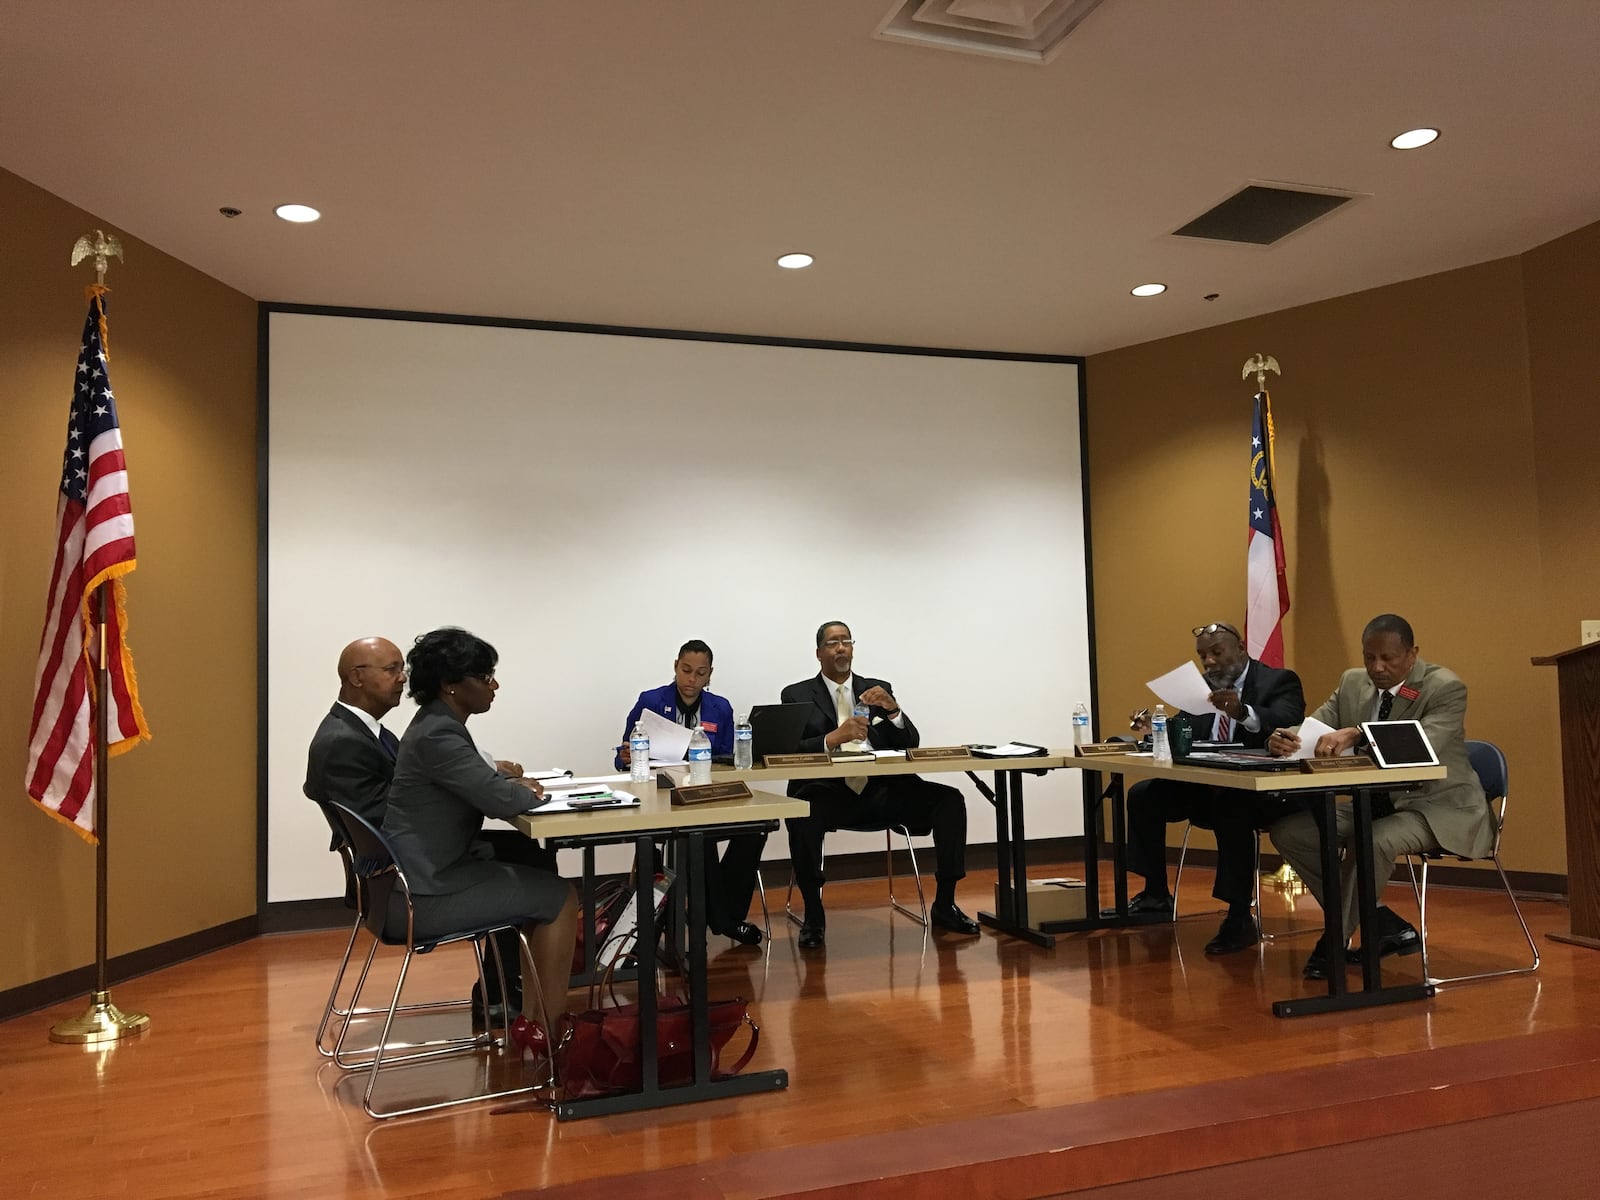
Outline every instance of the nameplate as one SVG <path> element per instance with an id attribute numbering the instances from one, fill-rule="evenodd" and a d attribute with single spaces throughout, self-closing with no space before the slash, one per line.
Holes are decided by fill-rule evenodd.
<path id="1" fill-rule="evenodd" d="M 1361 755 L 1348 756 L 1316 757 L 1304 759 L 1301 763 L 1301 770 L 1306 773 L 1336 772 L 1363 769 L 1375 769 L 1376 764 L 1369 756 Z"/>
<path id="2" fill-rule="evenodd" d="M 792 753 L 763 755 L 763 765 L 768 768 L 816 766 L 830 766 L 832 761 L 828 754 L 820 752 L 811 753 Z"/>
<path id="3" fill-rule="evenodd" d="M 1122 754 L 1126 754 L 1135 749 L 1135 744 L 1128 742 L 1109 742 L 1107 743 L 1088 743 L 1076 745 L 1075 751 L 1078 756 L 1089 757 Z"/>
<path id="4" fill-rule="evenodd" d="M 744 781 L 683 786 L 672 789 L 670 799 L 673 806 L 684 806 L 714 801 L 745 800 L 752 799 L 752 793 Z"/>
<path id="5" fill-rule="evenodd" d="M 931 761 L 961 759 L 971 758 L 971 751 L 964 745 L 957 746 L 927 747 L 912 748 L 906 751 L 906 758 L 910 761 Z"/>

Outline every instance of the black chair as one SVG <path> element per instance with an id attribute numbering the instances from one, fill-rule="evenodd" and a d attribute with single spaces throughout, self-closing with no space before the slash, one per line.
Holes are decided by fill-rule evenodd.
<path id="1" fill-rule="evenodd" d="M 1325 926 L 1322 921 L 1291 925 L 1288 929 L 1273 933 L 1264 928 L 1262 920 L 1261 891 L 1261 838 L 1266 835 L 1266 830 L 1256 830 L 1254 889 L 1252 907 L 1262 943 L 1269 943 L 1311 932 L 1321 932 Z M 1192 823 L 1186 822 L 1172 890 L 1174 923 L 1178 918 L 1178 899 L 1190 836 L 1195 827 Z"/>
<path id="2" fill-rule="evenodd" d="M 369 1017 L 385 1013 L 385 1008 L 353 1008 L 340 1006 L 339 992 L 345 981 L 350 960 L 357 938 L 366 921 L 365 887 L 355 870 L 353 853 L 343 826 L 331 806 L 320 801 L 315 801 L 328 823 L 334 839 L 331 848 L 339 857 L 346 881 L 345 906 L 355 911 L 355 918 L 329 993 L 329 997 L 316 1032 L 316 1048 L 323 1057 L 334 1057 L 334 1046 L 329 1044 L 328 1035 L 336 1020 L 342 1025 L 353 1017 Z M 465 1009 L 470 1006 L 470 999 L 461 999 L 402 1005 L 398 1011 L 404 1013 Z"/>
<path id="3" fill-rule="evenodd" d="M 326 1044 L 327 1031 L 334 1020 L 347 1021 L 351 1014 L 349 1008 L 339 1008 L 337 998 L 347 969 L 356 939 L 364 923 L 363 889 L 354 869 L 353 855 L 346 835 L 338 818 L 328 805 L 320 801 L 314 801 L 325 818 L 333 835 L 332 850 L 339 856 L 346 884 L 345 905 L 355 911 L 355 918 L 329 994 L 328 1000 L 316 1032 L 316 1046 L 320 1055 L 331 1058 L 334 1050 Z"/>
<path id="4" fill-rule="evenodd" d="M 355 1017 L 367 1012 L 383 1015 L 383 1027 L 375 1046 L 345 1053 L 345 1040 L 355 1020 L 347 1017 L 333 1052 L 334 1061 L 343 1069 L 369 1071 L 362 1104 L 369 1115 L 380 1120 L 547 1089 L 554 1083 L 549 1064 L 540 1082 L 402 1108 L 380 1109 L 372 1102 L 379 1075 L 385 1069 L 478 1050 L 492 1052 L 510 1038 L 497 1039 L 491 1031 L 469 1037 L 402 1043 L 389 1042 L 397 1013 L 405 1011 L 400 1002 L 412 957 L 451 943 L 466 942 L 473 948 L 480 985 L 486 992 L 482 946 L 489 944 L 501 985 L 500 995 L 506 994 L 504 967 L 493 935 L 507 929 L 517 932 L 522 954 L 532 960 L 517 915 L 489 924 L 460 929 L 420 942 L 414 937 L 415 915 L 409 886 L 384 835 L 361 816 L 335 803 L 331 808 L 342 826 L 351 851 L 352 868 L 363 890 L 362 923 L 373 938 L 347 1011 Z M 394 989 L 385 1008 L 367 1010 L 359 1009 L 359 1001 L 379 944 L 405 948 Z M 390 900 L 396 894 L 403 899 L 407 925 L 403 937 L 386 931 Z"/>
<path id="5" fill-rule="evenodd" d="M 926 929 L 929 925 L 927 906 L 922 878 L 917 862 L 911 833 L 904 824 L 894 824 L 887 827 L 878 825 L 864 826 L 838 825 L 828 831 L 876 832 L 881 828 L 885 834 L 886 874 L 889 901 L 892 909 L 916 920 Z M 918 910 L 913 910 L 895 896 L 894 885 L 896 874 L 893 859 L 893 836 L 897 833 L 904 837 L 914 882 L 918 895 Z M 803 925 L 803 915 L 795 912 L 792 906 L 792 896 L 794 887 L 792 870 L 785 898 L 785 912 L 791 924 Z M 765 911 L 764 892 L 763 888 L 763 907 Z"/>
<path id="6" fill-rule="evenodd" d="M 1500 861 L 1500 848 L 1508 805 L 1508 767 L 1503 753 L 1493 743 L 1469 740 L 1466 744 L 1470 762 L 1484 789 L 1494 823 L 1494 840 L 1488 859 L 1494 865 L 1531 954 L 1531 963 L 1525 966 L 1439 978 L 1430 975 L 1428 953 L 1427 892 L 1428 866 L 1431 861 L 1449 858 L 1461 861 L 1474 861 L 1465 857 L 1437 851 L 1408 855 L 1408 866 L 1419 905 L 1419 926 L 1423 975 L 1428 983 L 1437 986 L 1499 977 L 1532 974 L 1540 965 L 1540 956 Z M 1417 863 L 1421 867 L 1419 883 Z"/>

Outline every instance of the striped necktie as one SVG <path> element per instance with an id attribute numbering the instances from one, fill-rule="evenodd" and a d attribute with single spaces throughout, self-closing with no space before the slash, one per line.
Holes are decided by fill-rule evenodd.
<path id="1" fill-rule="evenodd" d="M 1227 714 L 1219 712 L 1216 718 L 1213 734 L 1214 740 L 1225 743 L 1230 740 L 1231 728 L 1231 721 Z"/>

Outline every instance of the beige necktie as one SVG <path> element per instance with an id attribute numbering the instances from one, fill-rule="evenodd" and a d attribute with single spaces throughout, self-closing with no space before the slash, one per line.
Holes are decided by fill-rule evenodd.
<path id="1" fill-rule="evenodd" d="M 844 685 L 839 683 L 835 688 L 836 722 L 841 728 L 853 715 L 853 698 L 848 694 Z M 844 783 L 854 792 L 860 794 L 863 790 L 867 781 L 866 776 L 845 777 Z M 839 749 L 846 752 L 862 748 L 861 742 L 847 742 L 841 744 Z"/>

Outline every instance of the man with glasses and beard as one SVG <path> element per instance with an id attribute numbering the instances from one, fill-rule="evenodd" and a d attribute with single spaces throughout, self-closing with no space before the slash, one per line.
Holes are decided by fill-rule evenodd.
<path id="1" fill-rule="evenodd" d="M 1207 955 L 1220 955 L 1246 949 L 1259 941 L 1259 928 L 1251 907 L 1255 895 L 1256 833 L 1287 813 L 1283 798 L 1166 779 L 1145 779 L 1131 786 L 1127 798 L 1130 869 L 1145 877 L 1146 887 L 1128 903 L 1132 913 L 1172 916 L 1175 904 L 1168 888 L 1166 868 L 1166 823 L 1184 820 L 1213 831 L 1218 847 L 1213 895 L 1228 904 L 1227 914 L 1214 938 L 1204 947 Z M 1270 667 L 1248 656 L 1237 628 L 1220 622 L 1192 629 L 1201 671 L 1212 690 L 1208 699 L 1219 713 L 1187 714 L 1197 741 L 1236 742 L 1247 748 L 1261 749 L 1274 729 L 1301 721 L 1306 710 L 1301 682 L 1293 671 Z M 1142 713 L 1134 728 L 1144 730 Z"/>

